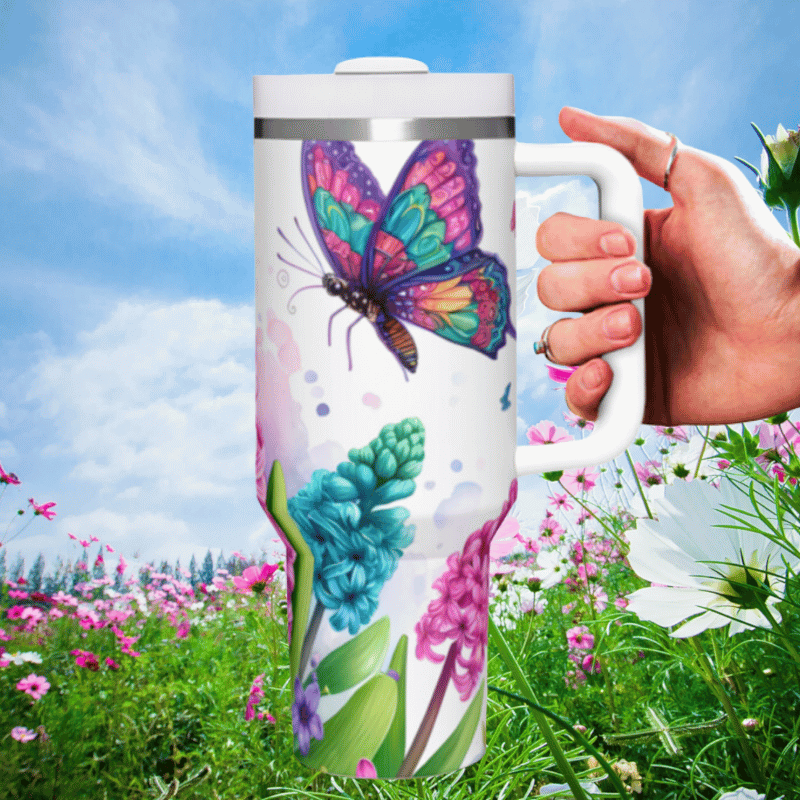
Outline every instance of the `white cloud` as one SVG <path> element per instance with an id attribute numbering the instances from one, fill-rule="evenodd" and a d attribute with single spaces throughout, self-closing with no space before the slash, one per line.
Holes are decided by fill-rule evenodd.
<path id="1" fill-rule="evenodd" d="M 103 487 L 105 491 L 131 498 L 143 487 L 153 503 L 172 497 L 190 498 L 231 496 L 239 481 L 252 476 L 241 457 L 242 450 L 253 448 L 254 391 L 253 350 L 253 312 L 251 306 L 228 307 L 218 301 L 189 300 L 174 304 L 120 302 L 104 323 L 78 337 L 78 351 L 67 355 L 47 354 L 32 370 L 28 399 L 38 401 L 43 416 L 53 421 L 56 437 L 46 452 L 69 454 L 76 460 L 70 476 Z"/>
<path id="2" fill-rule="evenodd" d="M 37 138 L 45 147 L 38 155 L 27 142 L 3 142 L 0 150 L 21 169 L 46 169 L 49 174 L 80 180 L 81 189 L 112 203 L 139 203 L 159 215 L 195 228 L 249 236 L 252 229 L 252 204 L 231 190 L 207 155 L 198 111 L 189 98 L 197 97 L 196 78 L 186 71 L 197 55 L 185 54 L 180 47 L 182 20 L 169 0 L 151 0 L 130 4 L 72 2 L 63 5 L 56 19 L 56 53 L 44 97 L 26 105 Z"/>

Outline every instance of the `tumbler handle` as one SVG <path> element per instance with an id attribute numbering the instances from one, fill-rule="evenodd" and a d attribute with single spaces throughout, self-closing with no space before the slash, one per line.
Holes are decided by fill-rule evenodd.
<path id="1" fill-rule="evenodd" d="M 520 475 L 594 466 L 611 460 L 629 446 L 636 437 L 643 418 L 645 395 L 644 329 L 634 345 L 603 355 L 614 375 L 611 386 L 599 406 L 598 417 L 591 434 L 584 439 L 545 445 L 518 446 L 516 450 L 516 472 Z M 643 203 L 641 182 L 631 164 L 617 151 L 607 146 L 593 143 L 533 144 L 517 143 L 515 149 L 515 169 L 517 176 L 586 175 L 598 185 L 600 218 L 620 223 L 636 237 L 636 258 L 643 262 Z M 636 300 L 632 302 L 638 310 L 644 326 L 644 300 Z"/>

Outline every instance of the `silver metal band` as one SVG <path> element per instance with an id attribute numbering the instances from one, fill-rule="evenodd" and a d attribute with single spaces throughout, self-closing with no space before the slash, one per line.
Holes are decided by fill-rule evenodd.
<path id="1" fill-rule="evenodd" d="M 259 139 L 363 141 L 391 141 L 445 139 L 491 139 L 515 137 L 515 117 L 488 117 L 484 118 L 454 118 L 338 119 L 288 119 L 254 118 L 254 138 Z"/>

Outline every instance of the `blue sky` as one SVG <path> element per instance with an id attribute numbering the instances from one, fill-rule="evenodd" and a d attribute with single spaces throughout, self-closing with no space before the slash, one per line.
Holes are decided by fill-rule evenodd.
<path id="1" fill-rule="evenodd" d="M 0 500 L 0 527 L 29 498 L 58 502 L 55 521 L 38 520 L 8 548 L 22 551 L 29 566 L 36 554 L 77 556 L 66 534 L 96 535 L 125 554 L 149 559 L 202 557 L 207 548 L 257 553 L 272 538 L 256 500 L 254 485 L 252 146 L 252 74 L 330 73 L 337 61 L 367 55 L 403 55 L 427 62 L 432 71 L 515 73 L 518 139 L 537 142 L 565 142 L 556 118 L 563 104 L 605 114 L 635 117 L 731 160 L 738 155 L 757 163 L 760 148 L 749 124 L 753 120 L 766 132 L 800 123 L 797 89 L 799 5 L 785 2 L 520 2 L 456 1 L 280 2 L 39 2 L 6 2 L 0 11 L 0 422 L 0 462 L 25 482 Z M 589 214 L 596 203 L 589 181 L 550 179 L 518 183 L 519 267 L 542 266 L 530 249 L 537 221 L 560 209 Z M 521 406 L 556 420 L 557 397 L 540 372 L 525 381 Z M 523 484 L 521 510 L 536 520 L 543 514 L 543 483 L 531 478 Z M 538 310 L 519 326 L 521 354 L 549 317 Z M 646 186 L 645 204 L 662 207 L 668 198 L 660 189 Z"/>

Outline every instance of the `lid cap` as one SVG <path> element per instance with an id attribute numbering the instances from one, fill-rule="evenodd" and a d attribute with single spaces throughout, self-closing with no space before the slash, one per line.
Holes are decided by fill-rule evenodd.
<path id="1" fill-rule="evenodd" d="M 420 61 L 404 57 L 361 57 L 340 62 L 335 68 L 334 74 L 387 74 L 410 73 L 430 73 L 427 65 Z"/>

